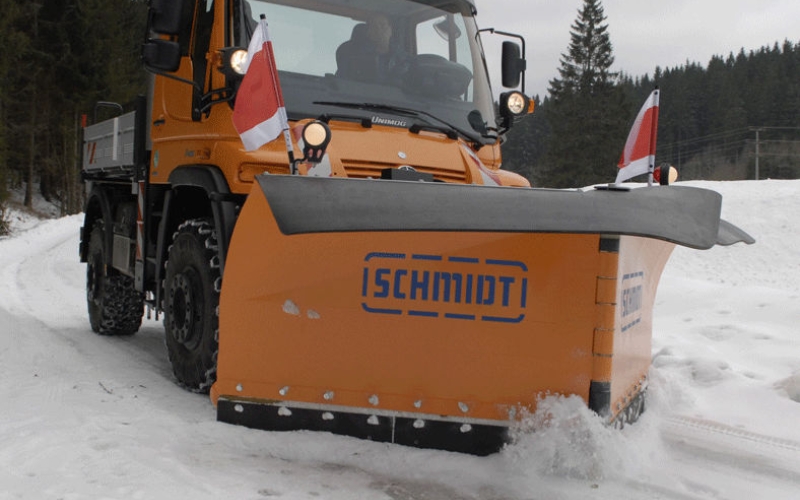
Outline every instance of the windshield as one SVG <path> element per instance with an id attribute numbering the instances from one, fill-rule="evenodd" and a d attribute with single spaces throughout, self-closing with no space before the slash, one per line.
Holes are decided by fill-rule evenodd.
<path id="1" fill-rule="evenodd" d="M 240 0 L 236 5 L 233 25 L 234 45 L 246 47 L 261 13 L 267 18 L 287 110 L 291 120 L 324 115 L 355 117 L 386 125 L 407 126 L 434 119 L 436 126 L 450 125 L 476 141 L 487 142 L 485 126 L 494 127 L 494 114 L 488 78 L 471 6 L 468 2 L 449 0 Z M 408 109 L 425 112 L 416 116 L 408 115 Z M 402 108 L 405 112 L 392 112 L 392 108 Z M 352 105 L 366 103 L 372 106 L 357 107 Z"/>

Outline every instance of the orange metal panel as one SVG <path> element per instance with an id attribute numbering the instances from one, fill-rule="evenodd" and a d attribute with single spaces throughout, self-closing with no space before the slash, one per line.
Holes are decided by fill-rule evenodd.
<path id="1" fill-rule="evenodd" d="M 287 237 L 279 232 L 263 195 L 255 188 L 236 226 L 226 268 L 220 307 L 220 359 L 215 394 L 267 401 L 282 400 L 361 407 L 375 394 L 381 409 L 507 421 L 511 408 L 535 406 L 536 397 L 545 392 L 577 394 L 587 400 L 592 373 L 599 235 L 574 235 L 489 233 L 417 233 L 409 232 L 312 234 Z M 457 275 L 461 281 L 461 291 L 454 284 Z"/>
<path id="2" fill-rule="evenodd" d="M 663 270 L 675 245 L 659 240 L 629 236 L 623 236 L 620 240 L 616 320 L 616 328 L 614 340 L 614 360 L 611 379 L 612 383 L 611 392 L 612 414 L 616 415 L 641 388 L 641 384 L 646 380 L 651 361 L 652 329 L 653 308 L 658 284 Z"/>

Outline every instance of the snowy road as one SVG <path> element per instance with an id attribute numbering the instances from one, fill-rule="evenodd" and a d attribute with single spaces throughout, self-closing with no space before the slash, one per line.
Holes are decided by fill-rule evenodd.
<path id="1" fill-rule="evenodd" d="M 0 499 L 265 499 L 549 499 L 800 499 L 800 258 L 800 232 L 789 215 L 800 210 L 800 181 L 773 181 L 765 183 L 704 183 L 725 193 L 726 218 L 749 230 L 760 241 L 754 247 L 739 246 L 705 252 L 677 251 L 668 265 L 657 302 L 654 362 L 648 411 L 640 422 L 621 431 L 605 428 L 575 399 L 548 400 L 557 425 L 526 437 L 500 454 L 484 458 L 400 447 L 317 433 L 271 433 L 218 424 L 209 398 L 184 392 L 172 380 L 160 323 L 146 321 L 140 333 L 128 338 L 104 338 L 91 333 L 85 311 L 84 267 L 77 262 L 78 217 L 21 224 L 14 237 L 0 240 L 0 427 Z"/>

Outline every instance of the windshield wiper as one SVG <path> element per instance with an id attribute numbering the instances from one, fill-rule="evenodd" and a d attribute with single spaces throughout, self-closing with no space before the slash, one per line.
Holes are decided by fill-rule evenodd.
<path id="1" fill-rule="evenodd" d="M 488 138 L 495 139 L 491 136 L 473 134 L 453 125 L 446 121 L 428 112 L 414 109 L 384 104 L 337 101 L 315 101 L 314 104 L 370 111 L 381 111 L 403 116 L 421 119 L 427 123 L 424 125 L 418 124 L 414 124 L 408 129 L 413 133 L 418 133 L 422 130 L 430 130 L 443 133 L 449 138 L 454 139 L 460 136 L 471 142 L 479 147 L 483 145 L 481 138 Z"/>

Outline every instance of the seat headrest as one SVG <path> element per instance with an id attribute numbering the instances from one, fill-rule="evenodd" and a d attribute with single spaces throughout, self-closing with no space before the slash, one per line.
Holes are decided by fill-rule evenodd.
<path id="1" fill-rule="evenodd" d="M 358 42 L 368 42 L 368 25 L 365 23 L 361 23 L 354 26 L 351 35 L 351 40 Z"/>

